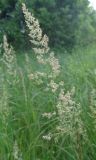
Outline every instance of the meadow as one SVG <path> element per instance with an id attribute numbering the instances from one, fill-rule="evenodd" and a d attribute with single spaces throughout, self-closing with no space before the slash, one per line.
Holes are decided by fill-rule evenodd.
<path id="1" fill-rule="evenodd" d="M 23 5 L 23 10 L 27 24 L 29 28 L 30 34 L 31 39 L 33 34 L 36 40 L 32 39 L 32 44 L 42 46 L 41 48 L 37 47 L 33 47 L 32 51 L 23 53 L 21 52 L 15 53 L 13 48 L 8 44 L 6 36 L 5 35 L 1 51 L 0 62 L 0 159 L 3 160 L 96 160 L 96 45 L 90 45 L 87 47 L 78 47 L 73 50 L 72 53 L 66 53 L 60 52 L 53 53 L 48 47 L 48 40 L 46 35 L 42 37 L 41 31 L 39 27 L 38 20 L 37 22 Z M 30 21 L 31 18 L 34 28 L 30 27 L 31 24 Z M 27 16 L 31 17 L 30 19 L 29 20 Z M 41 36 L 42 40 L 40 42 Z M 44 54 L 40 54 L 44 52 Z"/>

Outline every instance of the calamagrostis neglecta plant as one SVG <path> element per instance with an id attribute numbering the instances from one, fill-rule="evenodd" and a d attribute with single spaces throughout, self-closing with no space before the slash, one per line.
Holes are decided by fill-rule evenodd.
<path id="1" fill-rule="evenodd" d="M 4 65 L 3 66 L 5 70 L 3 71 L 5 71 L 7 75 L 6 80 L 9 84 L 13 84 L 16 83 L 16 77 L 17 79 L 16 75 L 17 77 L 16 72 L 16 65 L 17 67 L 16 57 L 12 46 L 9 46 L 8 41 L 7 43 L 7 38 L 4 34 L 3 41 L 3 49 L 4 51 L 2 61 Z"/>
<path id="2" fill-rule="evenodd" d="M 22 4 L 22 8 L 24 15 L 26 24 L 29 30 L 29 36 L 31 40 L 32 46 L 33 44 L 33 49 L 36 55 L 37 61 L 41 64 L 45 65 L 49 65 L 51 67 L 51 71 L 48 75 L 45 73 L 38 74 L 38 72 L 34 73 L 32 73 L 29 75 L 29 79 L 31 80 L 36 79 L 34 80 L 40 81 L 41 77 L 44 76 L 49 78 L 49 82 L 47 84 L 46 90 L 52 89 L 51 90 L 54 94 L 59 92 L 59 95 L 57 99 L 56 111 L 55 111 L 52 113 L 43 113 L 42 117 L 47 117 L 48 119 L 54 117 L 54 114 L 52 114 L 57 112 L 58 121 L 59 123 L 57 129 L 61 135 L 65 133 L 68 135 L 70 135 L 72 137 L 76 136 L 76 134 L 80 135 L 84 135 L 85 132 L 82 120 L 81 119 L 81 115 L 82 109 L 81 111 L 81 106 L 76 104 L 74 100 L 73 102 L 71 95 L 72 97 L 73 90 L 72 92 L 68 92 L 65 94 L 63 89 L 64 85 L 64 82 L 62 81 L 58 83 L 55 82 L 55 78 L 60 75 L 60 65 L 58 59 L 54 57 L 54 52 L 51 52 L 49 47 L 48 44 L 48 38 L 47 36 L 42 34 L 42 31 L 39 24 L 38 20 L 34 18 L 33 14 L 30 13 L 26 7 L 26 5 L 24 4 Z M 50 141 L 52 137 L 52 135 L 51 133 L 47 133 L 49 134 L 43 136 L 43 139 Z M 46 53 L 48 53 L 47 55 L 46 57 Z M 43 81 L 40 82 L 43 83 Z"/>

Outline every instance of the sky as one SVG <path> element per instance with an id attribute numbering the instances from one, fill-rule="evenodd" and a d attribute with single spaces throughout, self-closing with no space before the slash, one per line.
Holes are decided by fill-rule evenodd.
<path id="1" fill-rule="evenodd" d="M 89 0 L 91 6 L 96 10 L 96 0 Z"/>

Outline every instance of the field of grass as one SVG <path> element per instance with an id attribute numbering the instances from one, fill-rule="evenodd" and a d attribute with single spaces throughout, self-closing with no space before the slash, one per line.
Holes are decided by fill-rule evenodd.
<path id="1" fill-rule="evenodd" d="M 79 106 L 80 110 L 76 109 L 77 113 L 73 112 L 75 109 L 72 104 L 70 112 L 64 114 L 68 114 L 68 119 L 59 116 L 56 106 L 58 99 L 58 94 L 53 92 L 49 90 L 47 91 L 45 90 L 48 82 L 48 79 L 42 77 L 42 78 L 35 80 L 30 79 L 29 75 L 35 71 L 41 72 L 50 73 L 50 69 L 47 65 L 45 68 L 37 63 L 35 57 L 33 53 L 17 53 L 17 63 L 15 67 L 17 74 L 14 81 L 14 75 L 9 73 L 10 66 L 6 67 L 6 63 L 0 63 L 0 160 L 96 160 L 96 47 L 92 46 L 84 49 L 78 49 L 74 50 L 71 54 L 58 53 L 54 56 L 58 57 L 61 67 L 61 72 L 59 76 L 55 82 L 64 81 L 64 89 L 65 95 L 75 86 L 75 92 L 71 99 L 77 104 L 81 103 L 75 107 Z M 56 129 L 60 124 L 61 123 L 62 127 L 60 131 Z M 69 129 L 67 132 L 67 126 L 71 128 L 71 132 Z M 72 122 L 71 114 L 74 117 Z M 67 103 L 67 108 L 71 106 Z M 60 121 L 65 121 L 63 123 Z M 74 130 L 76 131 L 74 135 Z M 14 71 L 14 67 L 12 71 Z M 66 105 L 62 107 L 66 107 Z"/>

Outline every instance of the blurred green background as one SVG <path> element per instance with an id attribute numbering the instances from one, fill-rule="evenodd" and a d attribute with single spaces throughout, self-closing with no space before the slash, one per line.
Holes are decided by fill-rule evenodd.
<path id="1" fill-rule="evenodd" d="M 30 43 L 28 42 L 28 38 L 26 28 L 24 21 L 24 19 L 21 8 L 22 7 L 22 3 L 25 3 L 30 11 L 34 14 L 37 19 L 38 17 L 41 26 L 45 34 L 46 33 L 50 39 L 50 47 L 58 49 L 62 48 L 66 50 L 71 50 L 75 46 L 80 45 L 85 46 L 90 44 L 91 43 L 96 42 L 96 11 L 91 7 L 89 7 L 89 1 L 87 0 L 0 0 L 0 42 L 2 42 L 2 35 L 7 34 L 9 42 L 11 42 L 15 49 L 30 49 Z"/>

